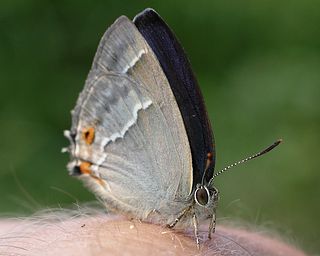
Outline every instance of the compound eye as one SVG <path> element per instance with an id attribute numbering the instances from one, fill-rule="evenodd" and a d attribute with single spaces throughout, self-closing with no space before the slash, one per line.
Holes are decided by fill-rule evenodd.
<path id="1" fill-rule="evenodd" d="M 207 189 L 204 187 L 202 186 L 196 190 L 195 195 L 195 199 L 198 204 L 202 206 L 203 206 L 207 205 L 209 198 L 209 194 L 207 193 L 209 193 Z"/>

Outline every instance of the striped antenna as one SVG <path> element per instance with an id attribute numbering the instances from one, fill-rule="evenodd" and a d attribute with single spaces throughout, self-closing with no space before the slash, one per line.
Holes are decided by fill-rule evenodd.
<path id="1" fill-rule="evenodd" d="M 279 139 L 276 141 L 271 145 L 265 149 L 255 154 L 240 161 L 234 163 L 226 167 L 214 174 L 210 181 L 209 182 L 210 185 L 214 179 L 214 178 L 227 171 L 233 167 L 246 162 L 253 159 L 263 155 L 267 153 L 279 145 L 282 141 L 282 139 Z"/>

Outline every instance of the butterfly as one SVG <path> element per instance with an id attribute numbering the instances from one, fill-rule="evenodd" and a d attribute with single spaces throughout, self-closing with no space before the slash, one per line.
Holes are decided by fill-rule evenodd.
<path id="1" fill-rule="evenodd" d="M 131 20 L 124 16 L 120 17 L 107 29 L 100 42 L 84 87 L 72 112 L 72 126 L 70 131 L 65 131 L 65 135 L 70 141 L 70 145 L 65 151 L 69 152 L 71 157 L 68 167 L 69 173 L 80 178 L 94 194 L 103 201 L 109 211 L 146 221 L 162 224 L 172 228 L 176 226 L 185 227 L 193 226 L 197 245 L 199 245 L 198 222 L 209 219 L 208 238 L 214 232 L 216 223 L 216 212 L 219 194 L 214 185 L 214 178 L 234 166 L 259 156 L 269 151 L 279 144 L 279 140 L 261 152 L 229 166 L 214 174 L 216 156 L 213 133 L 201 93 L 185 52 L 174 34 L 158 14 L 152 9 L 148 8 Z"/>

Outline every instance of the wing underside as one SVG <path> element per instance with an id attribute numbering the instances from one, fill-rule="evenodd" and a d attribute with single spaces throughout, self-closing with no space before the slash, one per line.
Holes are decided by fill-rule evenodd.
<path id="1" fill-rule="evenodd" d="M 73 113 L 73 121 L 70 133 L 72 158 L 69 167 L 70 172 L 80 171 L 80 176 L 110 208 L 130 212 L 136 216 L 143 218 L 153 210 L 161 211 L 175 202 L 185 198 L 190 194 L 192 187 L 192 159 L 188 139 L 181 114 L 172 91 L 157 59 L 152 50 L 132 22 L 127 17 L 120 17 L 106 32 L 101 40 L 90 72 L 83 91 L 80 95 Z M 180 211 L 184 204 L 175 204 L 176 212 Z"/>
<path id="2" fill-rule="evenodd" d="M 177 102 L 184 121 L 191 149 L 193 162 L 193 187 L 200 183 L 207 167 L 209 169 L 205 172 L 205 180 L 209 181 L 213 174 L 215 163 L 215 153 L 214 140 L 210 122 L 206 110 L 202 95 L 188 59 L 183 49 L 175 35 L 168 26 L 154 10 L 150 9 L 146 9 L 134 18 L 134 23 L 154 52 L 168 80 Z M 208 152 L 210 157 L 210 164 L 207 166 Z"/>

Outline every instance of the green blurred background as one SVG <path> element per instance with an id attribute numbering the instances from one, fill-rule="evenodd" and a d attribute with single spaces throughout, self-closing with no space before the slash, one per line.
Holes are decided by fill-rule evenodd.
<path id="1" fill-rule="evenodd" d="M 204 95 L 215 133 L 218 154 L 217 165 L 219 169 L 262 148 L 278 138 L 284 138 L 284 143 L 272 153 L 233 170 L 217 179 L 216 184 L 222 193 L 218 215 L 219 221 L 239 219 L 268 230 L 274 230 L 311 253 L 320 252 L 320 213 L 319 198 L 320 192 L 319 151 L 320 111 L 319 107 L 320 85 L 320 2 L 311 0 L 299 1 L 254 0 L 210 1 L 105 1 L 16 1 L 2 0 L 0 4 L 0 115 L 1 132 L 0 147 L 0 211 L 2 216 L 29 214 L 43 207 L 67 206 L 77 201 L 95 200 L 93 196 L 83 188 L 80 182 L 68 176 L 65 166 L 69 155 L 60 153 L 61 148 L 69 144 L 61 133 L 70 127 L 70 112 L 83 85 L 99 41 L 106 28 L 119 16 L 124 14 L 132 18 L 146 7 L 154 7 L 176 33 L 188 54 Z"/>

